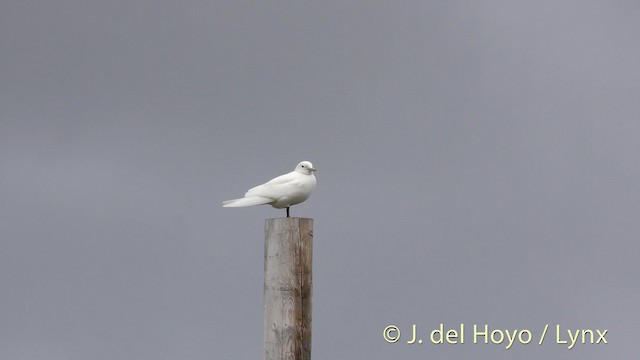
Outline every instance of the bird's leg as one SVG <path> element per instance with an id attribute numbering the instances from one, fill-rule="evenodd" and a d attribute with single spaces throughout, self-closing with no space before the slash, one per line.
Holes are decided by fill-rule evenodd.
<path id="1" fill-rule="evenodd" d="M 289 207 L 287 207 L 286 210 L 287 217 L 290 217 L 289 211 Z"/>

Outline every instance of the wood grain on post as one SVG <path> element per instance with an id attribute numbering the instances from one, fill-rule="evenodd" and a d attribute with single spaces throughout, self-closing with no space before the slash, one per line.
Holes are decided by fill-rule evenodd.
<path id="1" fill-rule="evenodd" d="M 312 285 L 313 218 L 281 218 L 267 219 L 265 223 L 265 252 L 264 309 L 264 326 L 265 360 L 310 360 L 311 356 Z"/>

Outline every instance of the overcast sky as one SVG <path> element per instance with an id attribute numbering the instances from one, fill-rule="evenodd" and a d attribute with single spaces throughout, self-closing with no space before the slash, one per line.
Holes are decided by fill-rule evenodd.
<path id="1" fill-rule="evenodd" d="M 314 218 L 313 359 L 628 359 L 638 352 L 639 325 L 640 143 L 640 5 L 632 1 L 284 1 L 181 1 L 149 0 L 75 1 L 1 0 L 0 13 L 0 360 L 261 359 L 263 355 L 263 219 L 284 216 L 284 212 L 267 206 L 224 210 L 220 201 L 239 197 L 250 187 L 292 170 L 300 160 L 311 160 L 317 169 L 318 188 L 308 201 L 291 209 L 293 216 Z M 472 344 L 473 324 L 494 329 L 530 329 L 534 339 L 527 345 Z M 605 344 L 556 344 L 555 328 L 608 330 Z M 427 334 L 442 322 L 448 328 L 467 326 L 465 345 L 432 345 Z M 389 344 L 381 336 L 387 325 L 400 327 L 401 341 Z M 424 344 L 407 345 L 412 324 L 416 324 Z M 551 327 L 543 345 L 536 344 L 546 323 Z"/>

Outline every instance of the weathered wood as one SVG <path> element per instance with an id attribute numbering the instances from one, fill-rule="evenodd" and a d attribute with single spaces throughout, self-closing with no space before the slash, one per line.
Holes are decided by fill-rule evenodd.
<path id="1" fill-rule="evenodd" d="M 313 218 L 283 218 L 267 219 L 265 223 L 265 259 L 264 268 L 265 272 L 264 289 L 264 328 L 265 360 L 310 360 L 311 356 L 312 285 Z"/>

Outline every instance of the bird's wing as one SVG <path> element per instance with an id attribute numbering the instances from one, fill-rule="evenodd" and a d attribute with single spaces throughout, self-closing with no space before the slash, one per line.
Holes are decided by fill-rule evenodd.
<path id="1" fill-rule="evenodd" d="M 277 177 L 264 184 L 251 188 L 246 192 L 245 197 L 263 197 L 273 199 L 277 199 L 287 195 L 295 191 L 299 180 L 298 174 L 294 171 Z"/>
<path id="2" fill-rule="evenodd" d="M 223 207 L 243 207 L 259 205 L 267 204 L 273 201 L 273 199 L 263 197 L 255 196 L 248 197 L 236 199 L 231 200 L 223 201 Z"/>

